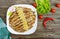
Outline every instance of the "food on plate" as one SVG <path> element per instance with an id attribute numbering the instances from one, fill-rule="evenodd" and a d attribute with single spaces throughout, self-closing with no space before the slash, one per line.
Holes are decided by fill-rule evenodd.
<path id="1" fill-rule="evenodd" d="M 34 23 L 35 23 L 35 19 L 36 15 L 35 17 L 35 12 L 33 12 L 30 8 L 22 7 L 15 7 L 15 11 L 13 12 L 12 13 L 9 18 L 9 24 L 11 27 L 13 29 L 18 32 L 24 32 L 32 28 Z"/>

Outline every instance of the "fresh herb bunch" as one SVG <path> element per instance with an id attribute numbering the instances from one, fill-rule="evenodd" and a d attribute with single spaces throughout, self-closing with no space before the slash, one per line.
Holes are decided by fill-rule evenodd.
<path id="1" fill-rule="evenodd" d="M 51 7 L 50 4 L 50 0 L 35 0 L 35 1 L 37 5 L 36 9 L 37 9 L 38 14 L 46 14 L 50 11 Z"/>

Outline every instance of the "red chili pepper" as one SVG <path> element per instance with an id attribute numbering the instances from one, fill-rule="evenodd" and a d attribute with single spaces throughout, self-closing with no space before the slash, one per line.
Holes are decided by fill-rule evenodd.
<path id="1" fill-rule="evenodd" d="M 60 8 L 60 4 L 58 4 L 54 5 L 58 8 Z"/>
<path id="2" fill-rule="evenodd" d="M 50 12 L 55 13 L 57 11 L 53 8 L 52 7 Z"/>
<path id="3" fill-rule="evenodd" d="M 40 19 L 43 19 L 43 15 L 38 15 L 39 20 Z"/>
<path id="4" fill-rule="evenodd" d="M 37 7 L 37 4 L 35 3 L 31 4 L 35 7 Z"/>
<path id="5" fill-rule="evenodd" d="M 54 19 L 52 18 L 48 18 L 48 17 L 44 19 L 43 24 L 44 28 L 46 28 L 46 25 L 47 21 L 52 20 L 50 21 L 54 21 Z"/>

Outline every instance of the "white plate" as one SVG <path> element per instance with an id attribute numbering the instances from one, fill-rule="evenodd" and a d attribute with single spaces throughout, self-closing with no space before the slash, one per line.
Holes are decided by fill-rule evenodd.
<path id="1" fill-rule="evenodd" d="M 31 5 L 25 4 L 17 4 L 19 5 L 14 5 L 10 7 L 9 8 L 7 11 L 7 19 L 6 17 L 7 21 L 7 29 L 13 34 L 23 35 L 27 35 L 31 34 L 35 32 L 37 27 L 37 12 L 35 8 Z M 30 30 L 23 32 L 17 32 L 10 27 L 9 24 L 9 19 L 8 12 L 11 11 L 13 12 L 14 10 L 15 12 L 14 8 L 15 10 L 14 6 L 18 6 L 25 7 L 33 9 L 31 10 L 35 12 L 36 18 L 35 23 L 34 23 L 32 28 Z M 13 10 L 12 11 L 12 9 L 13 9 Z"/>

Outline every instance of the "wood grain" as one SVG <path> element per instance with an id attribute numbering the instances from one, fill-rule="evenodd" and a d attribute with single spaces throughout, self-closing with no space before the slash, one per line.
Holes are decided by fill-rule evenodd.
<path id="1" fill-rule="evenodd" d="M 41 37 L 48 39 L 46 38 L 53 38 L 51 39 L 55 38 L 55 39 L 59 38 L 60 39 L 60 8 L 56 8 L 54 5 L 57 3 L 60 3 L 60 0 L 51 0 L 51 4 L 52 8 L 55 8 L 56 10 L 56 12 L 53 16 L 51 12 L 48 13 L 50 14 L 44 15 L 44 18 L 47 17 L 53 17 L 55 20 L 54 19 L 55 23 L 54 23 L 50 21 L 47 23 L 47 29 L 44 29 L 43 25 L 42 24 L 42 23 L 44 19 L 43 20 L 38 20 L 38 24 L 37 27 L 38 25 L 36 32 L 30 35 L 25 35 L 27 36 L 21 35 L 15 35 L 11 34 L 12 39 L 18 39 L 23 38 L 21 39 L 26 38 L 37 38 L 37 39 Z M 19 4 L 30 4 L 34 3 L 34 0 L 0 0 L 0 16 L 4 21 L 6 24 L 6 14 L 8 7 L 12 6 L 10 5 Z"/>

